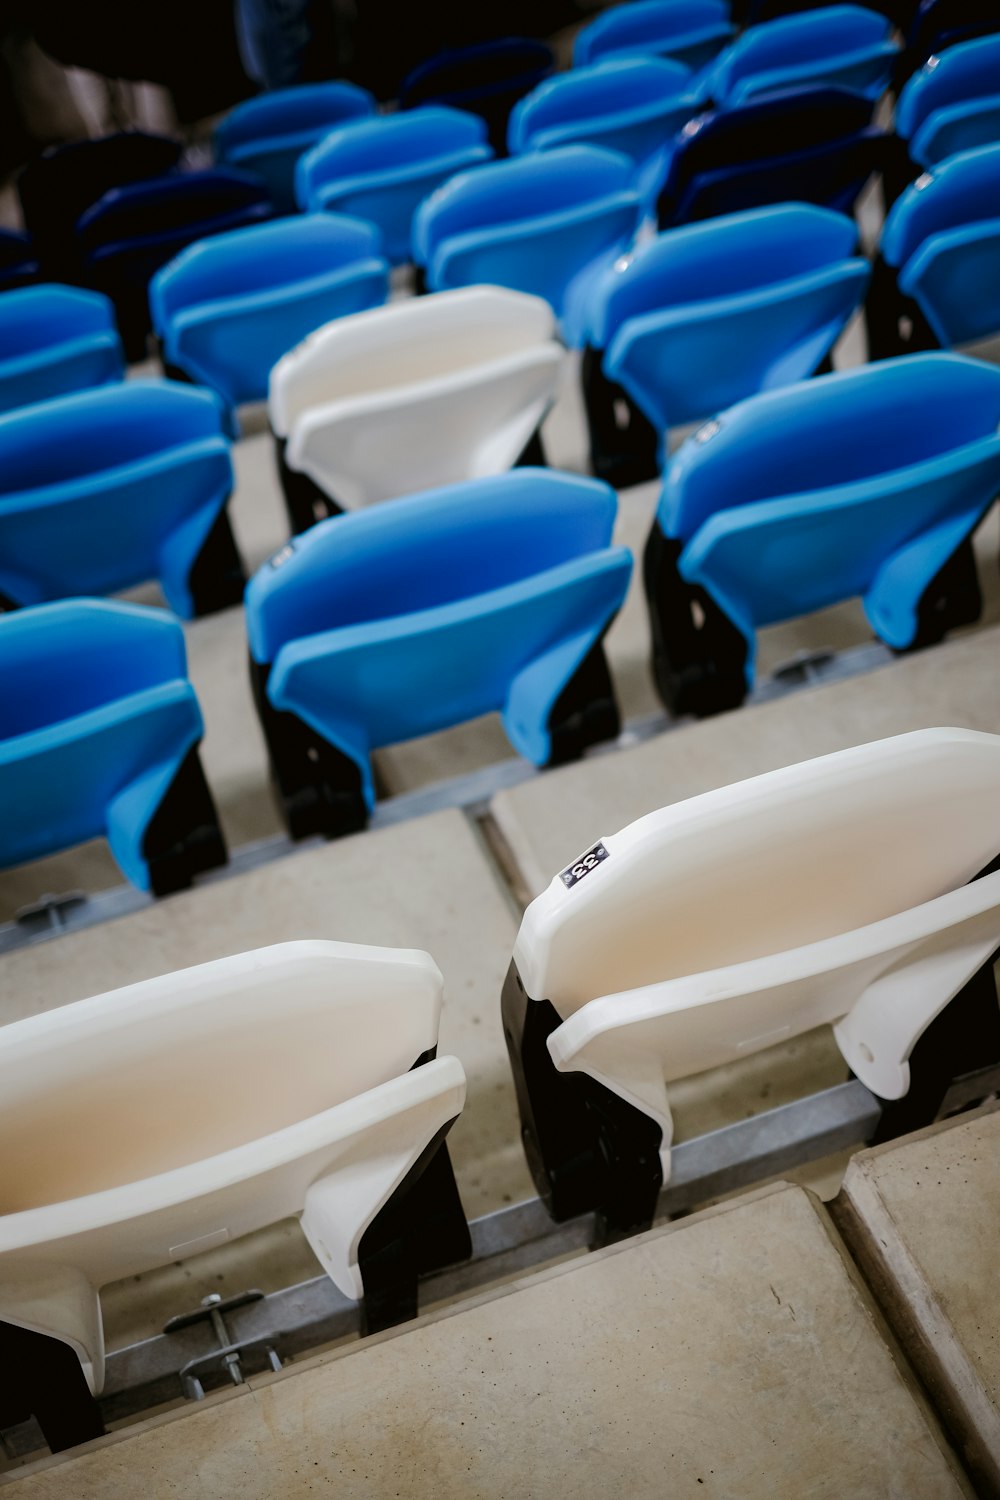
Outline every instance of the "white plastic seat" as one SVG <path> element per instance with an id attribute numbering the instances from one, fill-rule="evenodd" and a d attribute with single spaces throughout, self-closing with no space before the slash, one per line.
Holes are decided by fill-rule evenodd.
<path id="1" fill-rule="evenodd" d="M 544 1043 L 557 1074 L 584 1073 L 648 1118 L 658 1143 L 663 1183 L 669 1179 L 672 1126 L 667 1084 L 831 1023 L 846 1063 L 881 1100 L 898 1100 L 908 1092 L 910 1055 L 923 1032 L 1000 946 L 1000 870 L 977 877 L 1000 852 L 1000 736 L 943 727 L 902 735 L 775 771 L 656 811 L 601 841 L 558 876 L 524 913 L 505 999 L 505 1020 L 516 1073 L 528 1058 L 516 1055 L 539 1003 L 553 1008 Z"/>
<path id="2" fill-rule="evenodd" d="M 500 473 L 517 463 L 554 400 L 565 351 L 557 340 L 555 314 L 542 298 L 494 287 L 480 286 L 433 294 L 339 319 L 317 331 L 277 363 L 270 376 L 269 417 L 288 471 L 306 476 L 339 507 L 352 508 L 424 489 Z"/>
<path id="3" fill-rule="evenodd" d="M 103 1284 L 199 1253 L 295 1214 L 324 1269 L 346 1296 L 364 1295 L 358 1251 L 365 1231 L 427 1149 L 440 1138 L 464 1106 L 465 1077 L 457 1058 L 422 1061 L 436 1047 L 442 990 L 441 974 L 427 953 L 321 941 L 280 944 L 129 986 L 0 1028 L 0 1320 L 68 1343 L 77 1353 L 93 1393 L 103 1388 L 104 1353 L 99 1291 Z"/>

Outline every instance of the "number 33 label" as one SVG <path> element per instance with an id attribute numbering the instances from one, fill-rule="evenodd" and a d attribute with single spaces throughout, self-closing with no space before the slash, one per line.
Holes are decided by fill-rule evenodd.
<path id="1" fill-rule="evenodd" d="M 567 889 L 571 888 L 609 856 L 609 852 L 602 843 L 598 843 L 560 873 L 560 878 Z"/>

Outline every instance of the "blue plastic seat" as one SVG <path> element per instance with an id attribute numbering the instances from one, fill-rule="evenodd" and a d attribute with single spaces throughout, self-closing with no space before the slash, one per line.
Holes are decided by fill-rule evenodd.
<path id="1" fill-rule="evenodd" d="M 596 472 L 607 478 L 632 445 L 622 441 L 609 460 L 601 450 L 600 435 L 614 424 L 616 386 L 625 391 L 659 438 L 656 473 L 663 464 L 666 431 L 673 426 L 709 416 L 757 392 L 787 385 L 811 375 L 826 357 L 864 295 L 869 279 L 868 262 L 857 253 L 858 231 L 854 221 L 832 211 L 805 204 L 787 204 L 741 213 L 667 231 L 638 249 L 632 258 L 609 269 L 594 290 L 590 311 L 588 349 L 603 352 L 602 382 L 585 382 Z"/>
<path id="2" fill-rule="evenodd" d="M 428 107 L 350 124 L 334 131 L 299 160 L 296 172 L 296 197 L 301 208 L 310 212 L 334 211 L 372 221 L 382 232 L 384 253 L 393 265 L 410 260 L 412 219 L 416 210 L 429 193 L 458 172 L 490 160 L 493 154 L 486 140 L 486 126 L 478 117 L 441 106 Z"/>
<path id="3" fill-rule="evenodd" d="M 758 98 L 723 110 L 710 111 L 690 122 L 674 146 L 669 172 L 658 199 L 657 214 L 661 228 L 768 204 L 796 201 L 813 203 L 849 214 L 873 172 L 882 168 L 888 147 L 886 133 L 871 124 L 872 105 L 849 89 L 808 86 Z"/>
<path id="4" fill-rule="evenodd" d="M 909 80 L 898 98 L 895 113 L 895 132 L 907 146 L 909 179 L 920 169 L 929 169 L 954 154 L 1000 141 L 1000 34 L 961 43 L 929 59 Z"/>
<path id="5" fill-rule="evenodd" d="M 631 569 L 631 554 L 610 544 L 617 503 L 613 491 L 597 481 L 526 468 L 401 499 L 320 523 L 295 539 L 255 575 L 247 589 L 246 611 L 255 693 L 292 836 L 318 831 L 340 834 L 363 824 L 376 799 L 368 757 L 372 750 L 498 710 L 515 749 L 539 765 L 574 758 L 589 744 L 618 733 L 618 714 L 600 641 L 626 595 Z"/>
<path id="6" fill-rule="evenodd" d="M 578 145 L 558 148 L 492 164 L 454 177 L 421 206 L 414 224 L 414 261 L 425 269 L 427 286 L 435 291 L 476 284 L 496 284 L 539 295 L 548 300 L 563 322 L 563 331 L 569 342 L 576 342 L 589 281 L 633 242 L 642 214 L 641 198 L 633 183 L 634 165 L 623 155 L 597 147 Z"/>
<path id="7" fill-rule="evenodd" d="M 635 162 L 641 173 L 637 181 L 644 194 L 659 187 L 666 173 L 673 138 L 699 108 L 689 89 L 690 73 L 683 65 L 662 58 L 615 58 L 565 73 L 541 85 L 517 106 L 510 119 L 509 148 L 512 155 L 578 143 L 588 143 L 619 151 Z"/>
<path id="8" fill-rule="evenodd" d="M 678 452 L 669 467 L 645 559 L 645 576 L 654 640 L 654 665 L 660 692 L 676 711 L 710 712 L 736 705 L 754 681 L 755 630 L 860 595 L 877 636 L 898 651 L 931 644 L 953 627 L 976 620 L 982 607 L 970 537 L 1000 491 L 1000 370 L 961 356 L 940 353 L 918 355 L 824 376 L 741 402 L 701 429 Z"/>
<path id="9" fill-rule="evenodd" d="M 615 5 L 605 10 L 579 32 L 574 43 L 573 64 L 579 67 L 620 56 L 654 56 L 671 57 L 693 69 L 704 67 L 729 41 L 734 32 L 727 0 L 634 0 L 634 3 Z"/>
<path id="10" fill-rule="evenodd" d="M 121 380 L 124 373 L 124 360 L 111 303 L 98 294 L 58 285 L 41 285 L 14 291 L 0 299 L 0 412 L 74 391 Z"/>
<path id="11" fill-rule="evenodd" d="M 0 617 L 0 705 L 0 867 L 7 868 L 57 852 L 96 837 L 106 837 L 123 874 L 138 887 L 162 894 L 189 885 L 195 875 L 226 861 L 226 850 L 197 752 L 204 724 L 187 672 L 184 638 L 180 624 L 162 611 L 78 598 Z"/>
<path id="12" fill-rule="evenodd" d="M 217 162 L 254 173 L 265 182 L 277 213 L 295 212 L 294 176 L 297 159 L 333 129 L 345 121 L 373 116 L 376 102 L 368 91 L 346 82 L 325 82 L 278 90 L 241 102 L 224 117 L 214 132 L 214 149 Z"/>
<path id="13" fill-rule="evenodd" d="M 379 232 L 372 224 L 336 215 L 307 215 L 237 230 L 191 245 L 157 274 L 150 285 L 150 311 L 166 368 L 212 388 L 231 406 L 266 398 L 271 367 L 311 331 L 340 316 L 382 304 L 389 294 L 389 267 L 379 252 Z"/>
<path id="14" fill-rule="evenodd" d="M 894 204 L 884 224 L 868 304 L 870 354 L 874 358 L 922 348 L 946 347 L 991 336 L 1000 331 L 1000 143 L 951 157 L 913 183 Z"/>
<path id="15" fill-rule="evenodd" d="M 28 236 L 7 230 L 0 230 L 0 293 L 36 284 L 44 279 L 33 243 Z"/>
<path id="16" fill-rule="evenodd" d="M 897 95 L 914 72 L 921 68 L 930 57 L 942 54 L 953 46 L 1000 31 L 1000 15 L 994 0 L 922 0 L 905 32 L 905 45 L 897 64 L 895 84 Z"/>
<path id="17" fill-rule="evenodd" d="M 189 244 L 219 232 L 262 222 L 273 215 L 270 199 L 262 181 L 248 174 L 226 168 L 187 173 L 176 173 L 109 191 L 81 217 L 77 228 L 82 264 L 82 275 L 87 284 L 109 296 L 114 303 L 122 339 L 129 359 L 143 358 L 149 328 L 148 285 L 152 275 Z"/>
<path id="18" fill-rule="evenodd" d="M 497 155 L 505 154 L 509 116 L 516 103 L 552 75 L 556 64 L 551 50 L 544 42 L 530 38 L 507 37 L 442 52 L 416 66 L 403 81 L 399 95 L 400 106 L 405 110 L 428 104 L 444 105 L 477 115 L 486 123 L 490 144 Z"/>
<path id="19" fill-rule="evenodd" d="M 898 48 L 891 38 L 891 23 L 883 15 L 858 5 L 845 4 L 778 18 L 750 28 L 718 58 L 701 82 L 706 93 L 717 105 L 737 104 L 753 96 L 811 83 L 825 83 L 849 88 L 874 102 L 889 84 Z"/>
<path id="20" fill-rule="evenodd" d="M 158 577 L 171 609 L 186 617 L 239 602 L 244 578 L 225 508 L 234 481 L 222 406 L 212 392 L 162 381 L 134 381 L 57 398 L 0 417 L 0 595 L 19 606 L 84 594 L 103 595 Z"/>

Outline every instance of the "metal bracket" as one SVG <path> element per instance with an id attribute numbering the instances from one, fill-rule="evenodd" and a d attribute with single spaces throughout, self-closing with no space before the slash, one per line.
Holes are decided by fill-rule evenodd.
<path id="1" fill-rule="evenodd" d="M 269 1369 L 276 1371 L 281 1370 L 282 1362 L 269 1337 L 232 1340 L 223 1314 L 263 1300 L 266 1294 L 256 1289 L 224 1299 L 217 1293 L 208 1294 L 203 1300 L 199 1309 L 170 1319 L 164 1327 L 163 1334 L 169 1336 L 206 1321 L 210 1322 L 219 1347 L 213 1352 L 196 1356 L 181 1366 L 178 1373 L 185 1396 L 190 1400 L 203 1400 L 205 1395 L 202 1377 L 216 1370 L 225 1370 L 234 1386 L 243 1383 L 242 1360 L 252 1352 L 262 1351 Z"/>

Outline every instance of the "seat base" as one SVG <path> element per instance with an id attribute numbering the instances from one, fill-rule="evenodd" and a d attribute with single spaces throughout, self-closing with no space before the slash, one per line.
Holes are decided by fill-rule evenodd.
<path id="1" fill-rule="evenodd" d="M 581 377 L 589 440 L 591 465 L 594 475 L 620 489 L 658 478 L 660 471 L 658 435 L 650 421 L 621 386 L 606 376 L 602 364 L 602 352 L 588 345 L 583 349 Z"/>
<path id="2" fill-rule="evenodd" d="M 969 536 L 959 546 L 926 587 L 917 607 L 918 628 L 913 640 L 907 648 L 894 648 L 895 654 L 902 655 L 939 643 L 951 630 L 979 621 L 982 611 L 982 597 L 972 540 Z"/>
<path id="3" fill-rule="evenodd" d="M 602 636 L 592 647 L 562 690 L 549 714 L 550 753 L 547 765 L 551 767 L 577 760 L 587 748 L 603 741 L 617 738 L 621 727 L 620 716 L 604 649 Z"/>
<path id="4" fill-rule="evenodd" d="M 105 1429 L 96 1399 L 91 1393 L 79 1359 L 71 1346 L 62 1340 L 3 1321 L 0 1325 L 0 1368 L 4 1370 L 3 1398 L 0 1402 L 0 1428 L 14 1426 L 35 1416 L 51 1451 L 55 1453 L 105 1435 Z"/>
<path id="5" fill-rule="evenodd" d="M 228 863 L 228 853 L 213 799 L 205 777 L 197 747 L 193 747 L 188 753 L 146 830 L 143 841 L 143 856 L 149 866 L 151 890 L 159 897 L 189 887 L 195 876 Z"/>
<path id="6" fill-rule="evenodd" d="M 888 266 L 879 253 L 872 262 L 872 272 L 865 303 L 864 314 L 870 363 L 902 354 L 936 350 L 942 347 L 917 303 L 899 290 L 895 268 Z"/>
<path id="7" fill-rule="evenodd" d="M 299 535 L 321 520 L 344 513 L 344 509 L 339 503 L 320 488 L 308 475 L 291 469 L 286 462 L 287 440 L 276 435 L 274 439 L 277 470 L 289 520 L 292 535 Z"/>
<path id="8" fill-rule="evenodd" d="M 188 587 L 191 595 L 194 615 L 200 617 L 238 605 L 242 602 L 246 581 L 246 573 L 235 542 L 227 509 L 223 508 L 219 513 L 188 575 Z"/>

